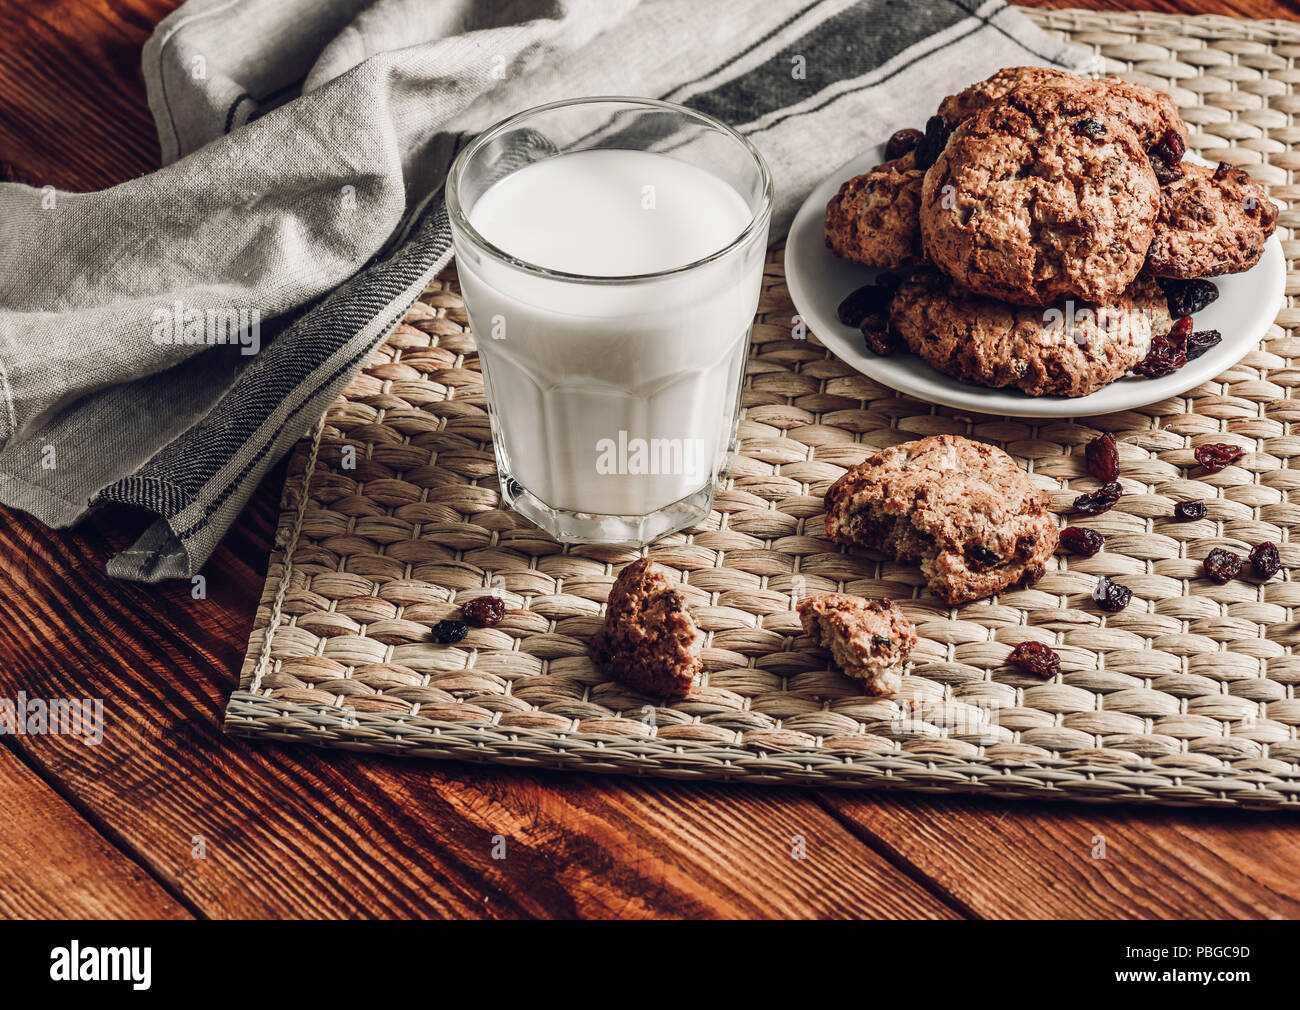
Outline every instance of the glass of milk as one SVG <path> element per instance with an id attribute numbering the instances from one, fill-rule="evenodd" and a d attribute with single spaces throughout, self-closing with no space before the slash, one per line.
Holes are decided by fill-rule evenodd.
<path id="1" fill-rule="evenodd" d="M 447 200 L 459 276 L 482 365 L 503 499 L 562 543 L 643 544 L 708 518 L 717 481 L 724 475 L 734 448 L 750 331 L 759 296 L 772 201 L 772 178 L 760 154 L 744 137 L 711 117 L 683 107 L 650 99 L 601 97 L 554 103 L 518 114 L 478 135 L 456 158 L 447 180 Z"/>

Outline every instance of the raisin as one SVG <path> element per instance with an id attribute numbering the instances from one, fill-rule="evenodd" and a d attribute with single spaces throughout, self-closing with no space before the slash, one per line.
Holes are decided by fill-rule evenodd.
<path id="1" fill-rule="evenodd" d="M 1249 553 L 1249 559 L 1255 574 L 1262 579 L 1269 579 L 1281 569 L 1280 555 L 1277 546 L 1271 542 L 1263 542 L 1254 547 Z"/>
<path id="2" fill-rule="evenodd" d="M 1035 641 L 1024 641 L 1015 646 L 1008 658 L 1008 662 L 1025 672 L 1044 678 L 1050 678 L 1060 674 L 1060 658 L 1053 649 L 1041 642 Z"/>
<path id="3" fill-rule="evenodd" d="M 463 612 L 465 619 L 471 623 L 483 627 L 493 626 L 500 622 L 505 612 L 505 602 L 499 597 L 489 595 L 475 598 L 464 605 Z"/>
<path id="4" fill-rule="evenodd" d="M 1003 559 L 996 553 L 983 545 L 977 544 L 968 549 L 967 553 L 970 558 L 975 561 L 977 565 L 988 567 L 994 566 L 1001 563 Z"/>
<path id="5" fill-rule="evenodd" d="M 1203 279 L 1159 279 L 1158 281 L 1166 297 L 1170 314 L 1175 318 L 1189 316 L 1203 310 L 1219 297 L 1219 290 L 1214 282 Z"/>
<path id="6" fill-rule="evenodd" d="M 451 644 L 462 641 L 468 633 L 468 627 L 464 622 L 456 620 L 441 620 L 433 626 L 432 632 L 437 641 L 443 644 Z"/>
<path id="7" fill-rule="evenodd" d="M 1170 167 L 1178 165 L 1182 161 L 1185 154 L 1185 142 L 1179 133 L 1171 127 L 1165 131 L 1155 145 L 1151 149 L 1151 153 Z"/>
<path id="8" fill-rule="evenodd" d="M 1224 443 L 1206 443 L 1194 448 L 1193 453 L 1196 461 L 1204 470 L 1207 475 L 1219 472 L 1245 454 L 1245 450 L 1240 447 Z"/>
<path id="9" fill-rule="evenodd" d="M 1218 344 L 1222 338 L 1220 331 L 1215 330 L 1194 331 L 1188 338 L 1186 356 L 1189 361 L 1199 357 L 1212 347 Z"/>
<path id="10" fill-rule="evenodd" d="M 1192 323 L 1190 318 L 1185 317 L 1177 320 L 1167 334 L 1158 335 L 1153 338 L 1149 352 L 1143 360 L 1134 366 L 1134 371 L 1148 377 L 1160 377 L 1171 373 L 1186 364 L 1186 346 Z"/>
<path id="11" fill-rule="evenodd" d="M 1198 521 L 1205 518 L 1207 514 L 1207 506 L 1201 501 L 1184 501 L 1175 503 L 1173 517 L 1175 521 L 1180 522 Z"/>
<path id="12" fill-rule="evenodd" d="M 907 128 L 895 132 L 889 139 L 886 145 L 885 152 L 886 160 L 893 160 L 901 157 L 915 149 L 923 139 L 924 135 L 919 130 Z"/>
<path id="13" fill-rule="evenodd" d="M 1103 545 L 1104 539 L 1101 534 L 1093 530 L 1081 527 L 1067 527 L 1060 532 L 1060 543 L 1069 553 L 1086 557 L 1091 557 L 1097 554 Z"/>
<path id="14" fill-rule="evenodd" d="M 1117 480 L 1119 473 L 1119 459 L 1115 437 L 1110 433 L 1106 433 L 1088 443 L 1085 450 L 1085 459 L 1087 470 L 1095 479 L 1104 484 Z"/>
<path id="15" fill-rule="evenodd" d="M 1098 120 L 1090 118 L 1086 118 L 1078 121 L 1074 125 L 1074 131 L 1079 134 L 1095 139 L 1103 138 L 1108 132 L 1105 124 Z"/>
<path id="16" fill-rule="evenodd" d="M 863 320 L 871 314 L 880 314 L 886 308 L 890 295 L 890 290 L 874 284 L 869 284 L 857 289 L 849 294 L 838 306 L 837 313 L 840 322 L 847 326 L 857 327 L 862 325 Z"/>
<path id="17" fill-rule="evenodd" d="M 1160 186 L 1167 186 L 1184 176 L 1184 170 L 1180 164 L 1169 165 L 1162 158 L 1153 156 L 1148 159 Z"/>
<path id="18" fill-rule="evenodd" d="M 1232 170 L 1232 166 L 1228 162 L 1220 161 L 1216 167 L 1213 177 L 1214 181 L 1221 181 L 1228 177 Z"/>
<path id="19" fill-rule="evenodd" d="M 890 331 L 886 328 L 869 327 L 864 325 L 862 331 L 867 347 L 877 355 L 884 356 L 891 354 L 894 349 L 894 342 Z"/>
<path id="20" fill-rule="evenodd" d="M 1215 582 L 1222 585 L 1227 583 L 1239 575 L 1243 564 L 1242 559 L 1236 554 L 1221 548 L 1214 548 L 1209 552 L 1204 560 L 1203 564 L 1206 575 Z"/>
<path id="21" fill-rule="evenodd" d="M 952 132 L 951 128 L 942 117 L 936 115 L 929 118 L 926 124 L 925 135 L 916 147 L 916 166 L 923 171 L 928 170 L 934 163 L 945 147 Z"/>
<path id="22" fill-rule="evenodd" d="M 1130 603 L 1132 596 L 1132 590 L 1111 580 L 1105 576 L 1101 576 L 1092 594 L 1092 598 L 1099 608 L 1106 612 L 1113 613 L 1125 609 Z"/>
<path id="23" fill-rule="evenodd" d="M 1091 516 L 1103 513 L 1110 509 L 1117 503 L 1123 492 L 1121 485 L 1117 482 L 1109 482 L 1094 492 L 1081 495 L 1074 500 L 1073 511 Z"/>

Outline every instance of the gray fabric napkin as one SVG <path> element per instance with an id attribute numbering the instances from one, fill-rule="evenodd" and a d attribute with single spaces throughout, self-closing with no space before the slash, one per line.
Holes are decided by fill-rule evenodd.
<path id="1" fill-rule="evenodd" d="M 308 430 L 451 255 L 440 184 L 454 154 L 473 134 L 511 113 L 552 100 L 598 94 L 640 94 L 684 103 L 728 122 L 752 139 L 771 163 L 778 195 L 772 234 L 780 237 L 807 191 L 840 163 L 903 126 L 921 126 L 943 95 L 1006 65 L 1047 64 L 1087 70 L 1090 54 L 1047 36 L 1001 2 L 858 0 L 732 0 L 724 5 L 684 0 L 190 0 L 159 24 L 142 55 L 165 167 L 102 192 L 78 194 L 0 183 L 0 500 L 57 527 L 73 524 L 97 501 L 126 502 L 159 516 L 136 544 L 109 562 L 117 577 L 151 581 L 197 573 L 269 467 Z"/>

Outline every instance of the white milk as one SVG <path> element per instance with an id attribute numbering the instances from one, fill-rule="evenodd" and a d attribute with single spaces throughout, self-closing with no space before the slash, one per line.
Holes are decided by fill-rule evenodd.
<path id="1" fill-rule="evenodd" d="M 748 248 L 686 273 L 651 281 L 572 282 L 527 272 L 482 255 L 459 258 L 458 268 L 481 356 L 503 467 L 528 491 L 552 508 L 595 514 L 644 515 L 710 486 L 731 440 L 748 339 L 759 291 L 765 241 L 761 235 Z M 557 156 L 528 166 L 494 184 L 471 208 L 468 220 L 487 241 L 514 257 L 549 270 L 611 278 L 673 269 L 715 253 L 735 240 L 751 221 L 749 206 L 729 184 L 699 168 L 665 155 L 628 150 L 593 150 Z"/>

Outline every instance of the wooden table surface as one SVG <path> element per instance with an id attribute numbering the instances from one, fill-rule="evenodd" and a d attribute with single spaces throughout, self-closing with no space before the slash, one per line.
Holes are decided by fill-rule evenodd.
<path id="1" fill-rule="evenodd" d="M 208 599 L 191 600 L 188 583 L 149 587 L 107 579 L 104 561 L 143 528 L 146 519 L 118 510 L 94 516 L 73 532 L 52 532 L 22 514 L 0 510 L 0 696 L 105 698 L 107 732 L 97 747 L 69 737 L 0 736 L 0 915 L 52 917 L 496 916 L 501 917 L 1300 917 L 1300 820 L 1239 812 L 1111 807 L 889 794 L 705 785 L 404 760 L 232 740 L 220 731 L 224 701 L 233 689 L 264 576 L 283 468 L 269 477 L 205 569 Z M 0 166 L 10 179 L 74 190 L 100 189 L 157 167 L 159 154 L 139 69 L 140 46 L 177 0 L 7 0 L 0 10 Z M 1300 4 L 1240 0 L 1076 2 L 1057 5 L 1300 18 Z M 805 839 L 805 858 L 795 858 L 795 836 Z"/>

